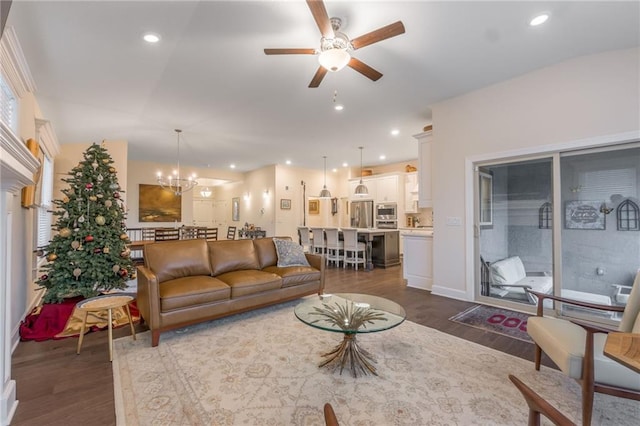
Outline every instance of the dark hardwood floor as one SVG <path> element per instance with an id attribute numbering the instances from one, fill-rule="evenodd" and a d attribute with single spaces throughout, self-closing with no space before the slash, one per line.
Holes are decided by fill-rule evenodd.
<path id="1" fill-rule="evenodd" d="M 113 381 L 111 364 L 108 359 L 107 331 L 86 334 L 80 356 L 75 354 L 77 338 L 39 342 L 20 342 L 12 357 L 12 376 L 17 382 L 17 397 L 20 403 L 11 425 L 115 425 Z M 409 320 L 528 360 L 533 360 L 533 345 L 515 339 L 452 322 L 448 318 L 475 304 L 432 295 L 426 291 L 406 287 L 403 283 L 401 266 L 384 269 L 376 268 L 373 272 L 346 270 L 331 267 L 326 271 L 326 293 L 348 292 L 373 294 L 393 300 L 405 307 Z M 115 338 L 130 335 L 127 326 L 113 331 Z M 145 325 L 137 325 L 137 331 L 141 332 L 147 330 Z M 546 358 L 545 364 L 552 365 Z"/>

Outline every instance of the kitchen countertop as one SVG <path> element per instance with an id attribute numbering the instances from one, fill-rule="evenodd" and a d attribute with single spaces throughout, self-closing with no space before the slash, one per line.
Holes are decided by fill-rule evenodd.
<path id="1" fill-rule="evenodd" d="M 430 228 L 399 228 L 400 232 L 402 236 L 413 236 L 432 237 L 434 232 L 432 227 L 428 227 Z"/>

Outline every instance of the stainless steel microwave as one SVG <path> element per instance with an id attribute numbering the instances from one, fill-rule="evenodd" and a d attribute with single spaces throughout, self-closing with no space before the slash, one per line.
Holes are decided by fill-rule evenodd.
<path id="1" fill-rule="evenodd" d="M 385 203 L 383 204 L 376 204 L 376 221 L 393 221 L 397 220 L 397 203 Z"/>

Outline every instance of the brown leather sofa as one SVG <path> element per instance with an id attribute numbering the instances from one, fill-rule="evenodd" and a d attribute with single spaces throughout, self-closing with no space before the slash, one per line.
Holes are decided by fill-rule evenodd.
<path id="1" fill-rule="evenodd" d="M 251 240 L 207 241 L 203 239 L 184 240 L 152 243 L 144 247 L 144 266 L 138 266 L 138 284 L 137 305 L 142 317 L 152 331 L 152 346 L 158 345 L 161 332 L 302 297 L 311 294 L 322 294 L 324 286 L 324 263 L 321 255 L 305 254 L 310 266 L 277 267 L 278 256 L 271 237 Z"/>

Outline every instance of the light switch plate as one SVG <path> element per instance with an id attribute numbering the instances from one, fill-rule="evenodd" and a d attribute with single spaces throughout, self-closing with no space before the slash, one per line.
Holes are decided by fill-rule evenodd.
<path id="1" fill-rule="evenodd" d="M 459 217 L 446 217 L 446 225 L 451 226 L 461 226 L 461 218 Z"/>

